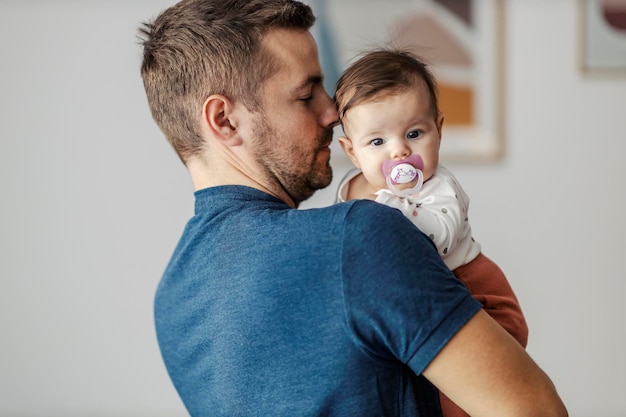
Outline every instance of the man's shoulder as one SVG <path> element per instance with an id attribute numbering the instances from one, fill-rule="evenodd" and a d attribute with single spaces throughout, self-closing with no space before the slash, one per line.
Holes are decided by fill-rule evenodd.
<path id="1" fill-rule="evenodd" d="M 409 239 L 415 242 L 421 240 L 424 236 L 422 232 L 398 209 L 370 200 L 353 200 L 340 204 L 344 206 L 345 214 L 344 222 L 346 230 L 354 237 L 360 236 L 376 236 L 376 242 L 383 244 L 389 240 L 402 239 Z M 431 243 L 429 238 L 424 241 Z"/>
<path id="2" fill-rule="evenodd" d="M 346 221 L 365 220 L 375 222 L 383 221 L 388 218 L 403 218 L 403 216 L 398 210 L 376 202 L 372 200 L 362 199 L 358 199 L 345 202 L 337 203 L 322 209 L 328 215 L 332 214 L 334 216 L 343 216 Z"/>
<path id="3" fill-rule="evenodd" d="M 299 217 L 297 221 L 301 226 L 305 223 L 321 232 L 325 230 L 331 230 L 335 233 L 340 231 L 354 237 L 361 235 L 364 236 L 370 234 L 375 230 L 383 234 L 385 230 L 393 230 L 410 228 L 417 230 L 405 216 L 398 210 L 371 200 L 351 200 L 346 202 L 338 203 L 321 208 L 298 210 Z"/>

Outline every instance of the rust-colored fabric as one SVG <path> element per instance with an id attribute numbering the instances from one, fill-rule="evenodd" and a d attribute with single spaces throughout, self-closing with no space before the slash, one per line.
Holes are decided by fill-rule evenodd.
<path id="1" fill-rule="evenodd" d="M 495 263 L 481 253 L 469 263 L 454 270 L 454 274 L 465 284 L 475 299 L 481 303 L 485 311 L 491 316 L 525 348 L 527 344 L 528 334 L 528 327 L 517 298 L 503 272 Z M 470 417 L 442 393 L 439 394 L 443 417 Z"/>
<path id="2" fill-rule="evenodd" d="M 491 316 L 525 348 L 528 340 L 528 327 L 517 298 L 514 293 L 506 277 L 499 267 L 482 253 L 469 263 L 454 270 L 454 274 L 466 285 L 473 297 L 480 302 L 487 313 Z"/>
<path id="3" fill-rule="evenodd" d="M 443 394 L 440 391 L 439 396 L 442 415 L 444 417 L 470 417 L 470 416 Z"/>

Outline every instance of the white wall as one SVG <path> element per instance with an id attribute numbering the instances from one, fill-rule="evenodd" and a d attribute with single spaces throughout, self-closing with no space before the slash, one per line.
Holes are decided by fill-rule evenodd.
<path id="1" fill-rule="evenodd" d="M 140 50 L 135 37 L 137 24 L 173 2 L 164 0 L 90 1 L 1 0 L 0 5 L 0 279 L 0 416 L 64 417 L 105 416 L 185 416 L 185 412 L 164 370 L 155 340 L 152 319 L 152 297 L 162 271 L 192 209 L 192 188 L 185 171 L 150 118 L 139 77 Z M 588 79 L 579 72 L 577 61 L 577 3 L 573 0 L 510 0 L 506 1 L 507 155 L 501 163 L 481 166 L 452 166 L 472 198 L 472 224 L 487 253 L 503 267 L 519 296 L 531 329 L 529 351 L 555 382 L 573 417 L 616 417 L 626 415 L 622 398 L 626 382 L 625 277 L 621 264 L 626 226 L 620 210 L 626 203 L 621 187 L 625 184 L 626 124 L 626 78 Z M 333 186 L 306 203 L 306 207 L 326 205 L 332 201 Z M 345 158 L 335 155 L 337 178 L 346 170 Z"/>

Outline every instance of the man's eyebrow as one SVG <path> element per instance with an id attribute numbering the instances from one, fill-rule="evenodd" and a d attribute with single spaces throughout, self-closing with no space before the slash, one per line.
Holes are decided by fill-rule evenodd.
<path id="1" fill-rule="evenodd" d="M 308 77 L 305 80 L 293 89 L 297 92 L 299 91 L 307 89 L 309 86 L 313 85 L 322 84 L 323 82 L 323 76 L 319 75 L 312 75 Z"/>

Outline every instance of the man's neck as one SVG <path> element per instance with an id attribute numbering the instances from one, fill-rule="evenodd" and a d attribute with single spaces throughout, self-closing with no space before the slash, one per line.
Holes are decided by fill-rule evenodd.
<path id="1" fill-rule="evenodd" d="M 257 189 L 273 196 L 283 201 L 290 206 L 296 208 L 297 204 L 293 200 L 281 187 L 272 187 L 264 182 L 256 179 L 265 177 L 252 167 L 247 166 L 239 161 L 228 161 L 221 159 L 210 161 L 200 158 L 194 158 L 187 161 L 186 165 L 192 179 L 194 190 L 197 191 L 206 188 L 224 185 L 239 185 L 246 186 Z"/>

